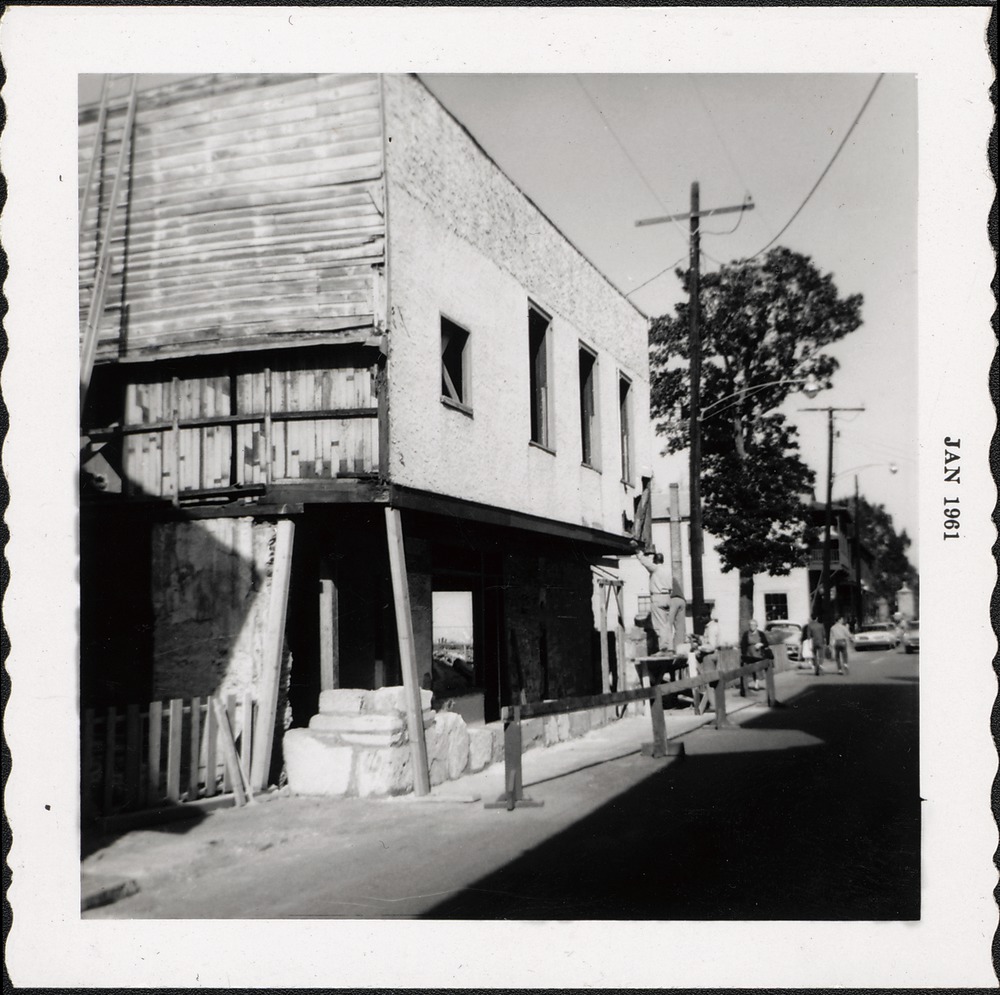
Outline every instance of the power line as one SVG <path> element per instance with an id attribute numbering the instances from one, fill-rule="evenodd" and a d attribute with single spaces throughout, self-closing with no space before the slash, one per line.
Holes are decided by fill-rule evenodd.
<path id="1" fill-rule="evenodd" d="M 601 119 L 606 129 L 618 146 L 625 157 L 659 205 L 666 211 L 666 206 L 619 137 L 611 126 L 597 102 L 584 85 L 578 74 L 574 74 L 574 78 L 587 99 Z M 673 220 L 674 225 L 683 235 L 686 241 L 689 235 L 680 224 Z"/>
<path id="2" fill-rule="evenodd" d="M 686 251 L 682 256 L 666 267 L 658 272 L 638 286 L 624 295 L 627 298 L 642 289 L 649 284 L 672 269 L 688 257 L 688 253 Z"/>
<path id="3" fill-rule="evenodd" d="M 760 255 L 773 245 L 793 223 L 809 201 L 835 162 L 860 120 L 885 74 L 881 73 L 877 78 L 860 109 L 827 165 L 805 198 L 790 219 L 784 226 L 764 247 L 742 261 L 748 261 Z"/>

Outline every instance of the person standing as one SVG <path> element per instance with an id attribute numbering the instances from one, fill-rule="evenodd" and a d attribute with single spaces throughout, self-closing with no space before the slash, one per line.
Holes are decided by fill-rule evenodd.
<path id="1" fill-rule="evenodd" d="M 813 649 L 813 658 L 815 676 L 819 676 L 822 672 L 822 662 L 825 656 L 826 648 L 826 636 L 824 627 L 815 614 L 807 625 L 807 632 L 809 637 L 812 641 Z"/>
<path id="2" fill-rule="evenodd" d="M 849 674 L 848 657 L 848 642 L 850 638 L 850 632 L 846 625 L 843 617 L 839 617 L 830 630 L 830 642 L 833 648 L 838 674 Z"/>
<path id="3" fill-rule="evenodd" d="M 759 629 L 756 619 L 749 619 L 748 628 L 741 637 L 741 665 L 748 665 L 759 662 L 763 659 L 773 657 L 766 635 Z M 760 690 L 758 675 L 755 671 L 750 688 L 755 691 Z"/>
<path id="4" fill-rule="evenodd" d="M 663 554 L 654 551 L 651 557 L 636 547 L 636 557 L 649 574 L 649 588 L 651 607 L 650 612 L 652 625 L 657 638 L 658 652 L 664 654 L 676 647 L 675 630 L 671 622 L 671 601 L 673 590 L 673 580 L 670 568 L 665 564 Z"/>

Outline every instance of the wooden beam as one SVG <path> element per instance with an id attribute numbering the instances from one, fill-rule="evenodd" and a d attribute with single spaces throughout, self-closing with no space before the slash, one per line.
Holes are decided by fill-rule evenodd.
<path id="1" fill-rule="evenodd" d="M 424 731 L 418 671 L 415 650 L 402 529 L 399 509 L 386 506 L 385 511 L 389 556 L 402 676 L 407 706 L 407 722 L 414 773 L 414 793 L 419 796 L 430 793 L 429 769 Z"/>
<path id="2" fill-rule="evenodd" d="M 607 643 L 608 627 L 608 605 L 610 589 L 602 585 L 599 591 L 600 629 L 600 655 L 602 682 L 602 692 L 606 693 L 610 691 L 610 681 L 609 656 Z"/>
<path id="3" fill-rule="evenodd" d="M 417 490 L 393 484 L 390 489 L 390 503 L 395 507 L 467 520 L 484 524 L 525 530 L 550 536 L 578 541 L 601 547 L 604 551 L 631 554 L 633 551 L 628 537 L 592 528 L 554 520 L 515 511 L 511 511 L 479 503 Z"/>
<path id="4" fill-rule="evenodd" d="M 323 557 L 320 564 L 319 618 L 320 656 L 320 690 L 336 689 L 340 687 L 339 671 L 339 598 L 336 565 L 329 557 Z"/>
<path id="5" fill-rule="evenodd" d="M 276 532 L 270 594 L 263 643 L 263 655 L 259 696 L 258 720 L 253 743 L 250 783 L 253 790 L 262 790 L 266 785 L 270 769 L 279 686 L 283 657 L 283 649 L 295 523 L 287 518 L 276 523 Z"/>
<path id="6" fill-rule="evenodd" d="M 624 600 L 622 585 L 617 585 L 615 591 L 617 613 L 616 636 L 616 663 L 618 679 L 617 684 L 617 690 L 624 690 L 626 681 L 625 641 Z"/>
<path id="7" fill-rule="evenodd" d="M 244 779 L 244 773 L 241 768 L 236 748 L 230 714 L 222 705 L 218 698 L 213 696 L 210 700 L 219 728 L 222 750 L 229 782 L 232 788 L 237 806 L 242 806 L 253 800 L 252 791 Z"/>

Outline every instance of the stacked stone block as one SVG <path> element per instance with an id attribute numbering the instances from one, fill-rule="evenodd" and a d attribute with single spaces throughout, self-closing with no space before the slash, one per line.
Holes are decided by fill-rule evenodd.
<path id="1" fill-rule="evenodd" d="M 311 719 L 308 729 L 291 729 L 284 736 L 284 756 L 289 787 L 295 794 L 369 798 L 399 795 L 412 791 L 413 779 L 404 690 L 401 686 L 375 690 L 347 689 L 325 691 L 320 694 L 320 712 Z M 431 691 L 420 690 L 431 786 L 477 772 L 504 759 L 503 726 L 469 727 L 457 712 L 436 712 L 430 708 Z M 616 719 L 613 705 L 580 712 L 527 720 L 522 724 L 523 750 L 545 747 L 579 737 Z"/>

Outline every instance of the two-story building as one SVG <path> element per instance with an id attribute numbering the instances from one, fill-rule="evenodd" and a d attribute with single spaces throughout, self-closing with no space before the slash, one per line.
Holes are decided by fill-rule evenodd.
<path id="1" fill-rule="evenodd" d="M 257 689 L 264 646 L 284 617 L 284 682 L 293 724 L 309 719 L 323 686 L 372 688 L 401 683 L 384 508 L 399 509 L 421 685 L 432 687 L 432 596 L 434 591 L 471 591 L 475 675 L 488 719 L 523 692 L 529 700 L 600 690 L 592 608 L 592 563 L 628 551 L 628 526 L 649 469 L 647 319 L 618 292 L 508 177 L 414 75 L 202 76 L 139 92 L 131 111 L 125 97 L 80 110 L 80 298 L 83 347 L 92 328 L 96 352 L 82 419 L 81 560 L 82 699 L 96 705 Z M 107 290 L 99 266 L 107 242 Z"/>

